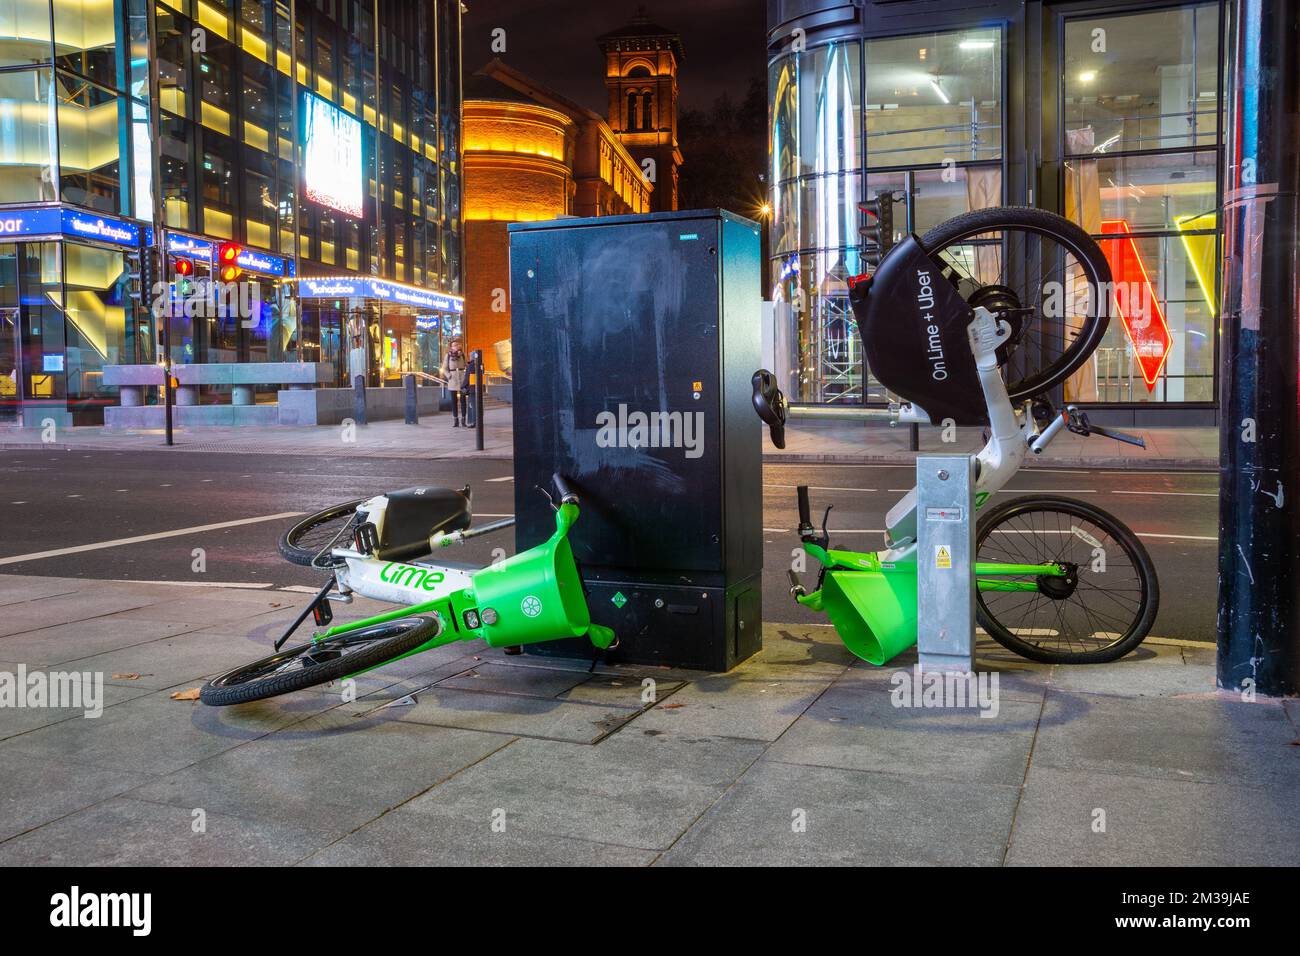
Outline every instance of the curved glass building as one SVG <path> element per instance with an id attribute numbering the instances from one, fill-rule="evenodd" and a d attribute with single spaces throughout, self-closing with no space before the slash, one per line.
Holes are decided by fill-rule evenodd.
<path id="1" fill-rule="evenodd" d="M 1086 372 L 1072 378 L 1057 397 L 1111 409 L 1107 418 L 1172 423 L 1214 420 L 1219 262 L 1220 151 L 1223 141 L 1223 42 L 1233 11 L 1230 1 L 1183 3 L 995 0 L 977 5 L 953 0 L 769 0 L 770 281 L 777 307 L 776 368 L 792 403 L 882 404 L 889 398 L 865 370 L 847 296 L 847 277 L 870 270 L 858 204 L 888 190 L 904 201 L 894 205 L 894 235 L 923 232 L 957 213 L 1000 204 L 1033 205 L 1069 216 L 1098 238 L 1124 234 L 1122 256 L 1118 239 L 1102 242 L 1118 279 L 1139 285 L 1156 301 L 1152 317 L 1168 326 L 1168 336 L 1157 338 L 1116 319 Z"/>

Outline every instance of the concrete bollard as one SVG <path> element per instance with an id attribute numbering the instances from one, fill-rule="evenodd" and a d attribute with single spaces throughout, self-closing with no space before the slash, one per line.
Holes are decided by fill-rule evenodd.
<path id="1" fill-rule="evenodd" d="M 419 419 L 416 380 L 414 374 L 407 374 L 403 376 L 405 389 L 405 424 L 418 424 Z"/>

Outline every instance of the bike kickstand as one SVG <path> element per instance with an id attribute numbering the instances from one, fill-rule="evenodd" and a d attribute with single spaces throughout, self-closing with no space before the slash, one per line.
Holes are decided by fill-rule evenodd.
<path id="1" fill-rule="evenodd" d="M 325 597 L 336 584 L 332 576 L 330 581 L 321 589 L 274 645 L 274 650 L 278 652 L 287 640 L 305 620 L 309 614 L 311 614 L 320 606 L 329 607 Z"/>

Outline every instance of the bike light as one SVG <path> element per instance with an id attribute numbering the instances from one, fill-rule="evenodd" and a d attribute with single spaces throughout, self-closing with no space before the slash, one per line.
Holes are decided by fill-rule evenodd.
<path id="1" fill-rule="evenodd" d="M 465 612 L 463 616 L 463 620 L 466 628 L 471 630 L 475 630 L 479 628 L 481 624 L 480 616 L 476 611 L 471 609 Z"/>
<path id="2" fill-rule="evenodd" d="M 499 619 L 498 613 L 493 608 L 485 608 L 482 613 L 482 622 L 487 625 L 495 625 Z"/>

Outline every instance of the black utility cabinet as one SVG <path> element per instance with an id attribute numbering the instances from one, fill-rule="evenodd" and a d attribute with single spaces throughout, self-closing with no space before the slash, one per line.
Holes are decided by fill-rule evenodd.
<path id="1" fill-rule="evenodd" d="M 758 224 L 722 210 L 699 211 L 510 224 L 516 544 L 520 550 L 544 541 L 554 530 L 554 515 L 538 487 L 547 487 L 553 470 L 571 477 L 581 498 L 581 518 L 570 534 L 594 621 L 614 628 L 620 640 L 610 659 L 721 671 L 729 669 L 761 648 L 762 493 L 760 424 L 751 407 L 751 376 L 760 363 L 760 244 Z M 531 653 L 591 658 L 590 643 L 580 640 L 529 645 Z"/>

